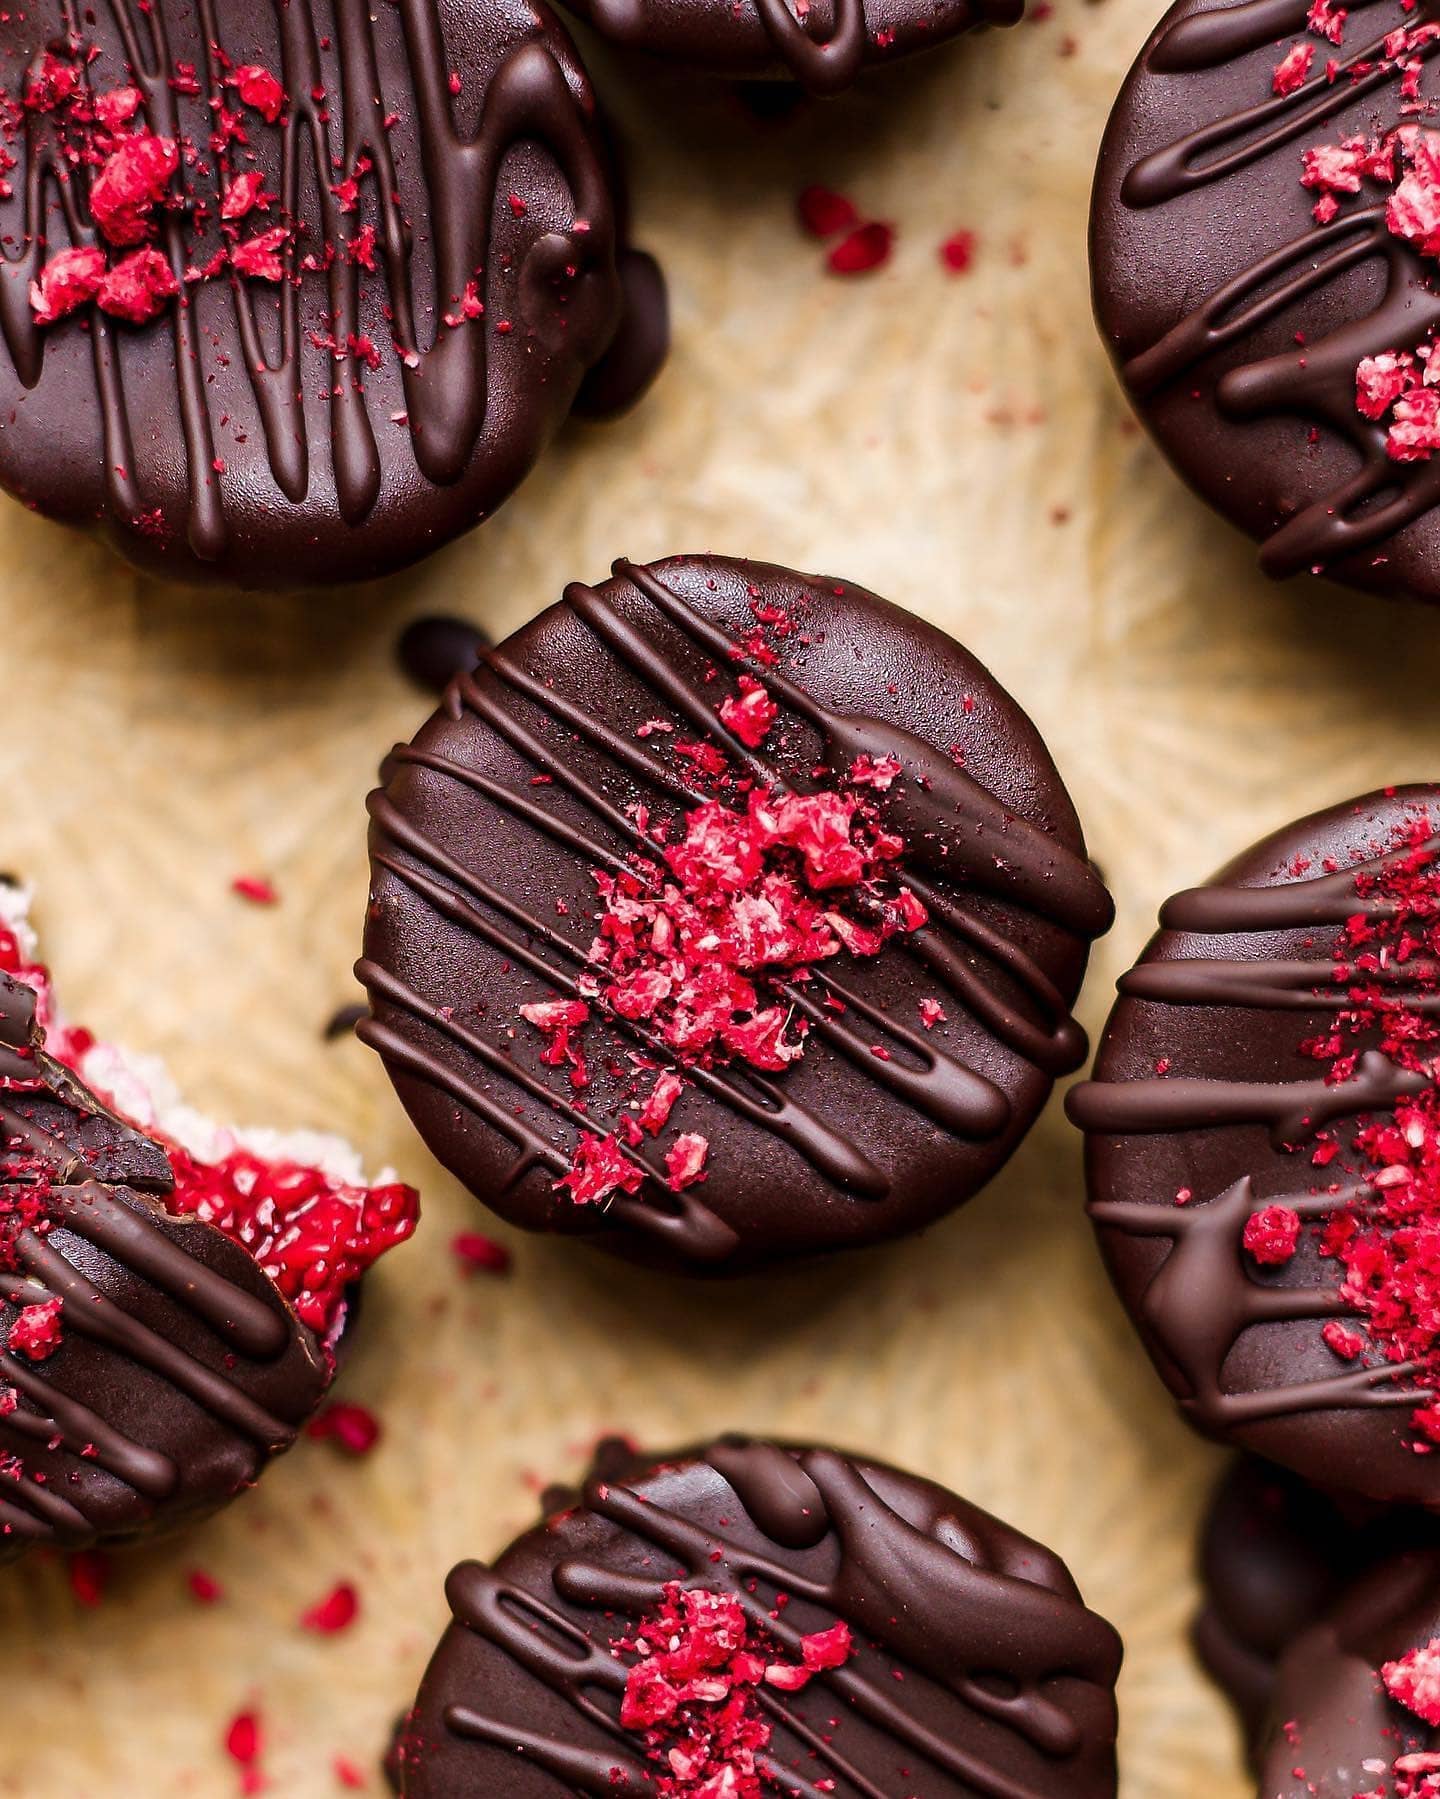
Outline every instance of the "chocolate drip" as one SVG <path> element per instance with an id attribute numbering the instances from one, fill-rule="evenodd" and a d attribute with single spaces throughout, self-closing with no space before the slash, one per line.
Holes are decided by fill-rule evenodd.
<path id="1" fill-rule="evenodd" d="M 874 1471 L 827 1450 L 791 1451 L 736 1439 L 719 1442 L 701 1457 L 732 1491 L 752 1528 L 692 1520 L 681 1503 L 665 1501 L 665 1468 L 626 1484 L 592 1479 L 581 1500 L 582 1512 L 613 1527 L 617 1543 L 640 1542 L 655 1555 L 607 1557 L 605 1536 L 585 1532 L 594 1552 L 558 1556 L 548 1574 L 550 1598 L 514 1581 L 475 1562 L 460 1565 L 446 1584 L 456 1626 L 493 1646 L 523 1675 L 562 1699 L 577 1717 L 574 1739 L 479 1709 L 480 1691 L 445 1692 L 441 1719 L 450 1735 L 508 1753 L 595 1799 L 650 1789 L 655 1772 L 618 1719 L 627 1670 L 588 1620 L 640 1619 L 659 1604 L 669 1579 L 725 1594 L 743 1609 L 753 1628 L 798 1662 L 804 1627 L 772 1598 L 781 1591 L 816 1620 L 844 1619 L 872 1651 L 817 1677 L 866 1728 L 817 1728 L 794 1698 L 767 1687 L 758 1694 L 777 1738 L 756 1762 L 767 1786 L 808 1798 L 894 1799 L 866 1743 L 885 1743 L 884 1761 L 917 1781 L 916 1758 L 957 1784 L 953 1790 L 990 1799 L 1053 1799 L 1070 1766 L 1088 1768 L 1093 1712 L 1073 1709 L 1078 1688 L 1109 1689 L 1118 1667 L 1118 1644 L 1110 1628 L 1084 1608 L 1060 1565 L 960 1502 L 927 1487 L 919 1524 L 895 1508 Z M 1044 1776 L 1013 1774 L 1015 1739 L 1027 1745 L 1017 1765 L 1050 1767 Z M 780 1745 L 798 1746 L 809 1777 Z"/>
<path id="2" fill-rule="evenodd" d="M 1066 1110 L 1083 1130 L 1104 1134 L 1159 1133 L 1250 1123 L 1267 1124 L 1276 1148 L 1296 1146 L 1330 1123 L 1388 1107 L 1402 1096 L 1419 1094 L 1434 1085 L 1426 1075 L 1400 1068 L 1376 1050 L 1364 1053 L 1353 1078 L 1337 1085 L 1323 1080 L 1258 1082 L 1160 1077 L 1116 1083 L 1090 1081 L 1072 1090 Z"/>
<path id="3" fill-rule="evenodd" d="M 378 14 L 363 0 L 333 0 L 333 26 L 316 0 L 271 0 L 286 107 L 278 124 L 279 196 L 285 214 L 319 236 L 307 249 L 298 230 L 280 252 L 285 274 L 277 288 L 230 273 L 225 287 L 196 288 L 170 306 L 173 364 L 188 495 L 187 542 L 200 563 L 219 564 L 234 546 L 226 491 L 246 477 L 243 459 L 231 476 L 216 446 L 218 398 L 206 373 L 211 337 L 233 318 L 275 485 L 292 506 L 305 501 L 313 483 L 312 408 L 306 406 L 307 284 L 324 279 L 329 330 L 342 347 L 363 337 L 362 284 L 381 283 L 406 409 L 387 416 L 383 456 L 362 360 L 352 357 L 322 391 L 336 506 L 346 527 L 365 524 L 380 495 L 397 423 L 405 426 L 416 471 L 437 488 L 464 482 L 480 493 L 474 516 L 517 483 L 535 452 L 527 434 L 498 419 L 489 364 L 490 318 L 444 329 L 437 318 L 481 274 L 514 259 L 519 319 L 543 355 L 562 352 L 582 369 L 602 353 L 617 324 L 616 221 L 610 182 L 591 125 L 549 40 L 559 29 L 550 20 L 506 55 L 490 78 L 474 131 L 459 128 L 439 0 L 396 0 L 406 52 L 401 62 L 380 52 Z M 0 330 L 24 386 L 40 385 L 47 338 L 27 298 L 49 250 L 65 247 L 46 210 L 58 200 L 71 244 L 96 246 L 85 166 L 61 163 L 50 119 L 27 110 L 23 233 L 0 289 Z M 185 142 L 167 1 L 114 0 L 109 10 L 150 131 Z M 107 499 L 118 521 L 134 525 L 144 512 L 120 333 L 98 312 L 88 321 L 104 435 Z M 505 159 L 522 144 L 544 151 L 573 210 L 569 225 L 536 232 L 518 247 L 491 242 Z M 422 224 L 433 268 L 433 296 L 420 293 L 390 126 L 414 114 L 423 197 L 408 204 Z M 344 250 L 350 230 L 331 175 L 369 167 L 365 201 L 374 210 L 376 272 Z M 208 92 L 219 93 L 237 58 L 227 54 L 226 7 L 197 0 Z M 183 212 L 164 213 L 158 242 L 178 279 L 187 267 Z M 63 0 L 64 36 L 82 46 L 88 36 L 71 0 Z M 215 214 L 231 159 L 223 148 L 213 157 Z M 327 78 L 321 46 L 338 58 L 338 83 Z"/>
<path id="4" fill-rule="evenodd" d="M 1162 1370 L 1183 1408 L 1203 1430 L 1217 1431 L 1296 1414 L 1342 1407 L 1415 1407 L 1430 1395 L 1405 1381 L 1417 1372 L 1417 1365 L 1403 1362 L 1357 1367 L 1336 1376 L 1242 1392 L 1226 1391 L 1222 1377 L 1227 1356 L 1244 1333 L 1255 1326 L 1299 1320 L 1339 1318 L 1356 1313 L 1336 1287 L 1267 1287 L 1249 1276 L 1240 1257 L 1240 1238 L 1250 1216 L 1267 1204 L 1284 1204 L 1304 1219 L 1322 1219 L 1364 1198 L 1363 1187 L 1323 1195 L 1293 1194 L 1274 1200 L 1256 1201 L 1248 1175 L 1214 1200 L 1182 1207 L 1099 1201 L 1089 1207 L 1091 1218 L 1132 1235 L 1169 1238 L 1174 1244 L 1141 1301 L 1141 1316 L 1163 1346 L 1175 1374 Z"/>

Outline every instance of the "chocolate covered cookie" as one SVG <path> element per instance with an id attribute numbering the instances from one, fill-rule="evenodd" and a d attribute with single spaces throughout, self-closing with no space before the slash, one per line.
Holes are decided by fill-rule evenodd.
<path id="1" fill-rule="evenodd" d="M 1235 1706 L 1253 1753 L 1261 1743 L 1272 1711 L 1278 1665 L 1293 1641 L 1320 1622 L 1347 1587 L 1403 1548 L 1440 1547 L 1440 1527 L 1429 1513 L 1383 1511 L 1341 1504 L 1287 1471 L 1248 1455 L 1237 1459 L 1218 1484 L 1202 1528 L 1199 1565 L 1205 1602 L 1192 1631 L 1196 1648 L 1208 1672 Z"/>
<path id="2" fill-rule="evenodd" d="M 1435 129 L 1437 25 L 1427 11 L 1400 0 L 1346 7 L 1329 0 L 1180 0 L 1162 19 L 1123 86 L 1104 140 L 1094 190 L 1091 251 L 1098 323 L 1140 415 L 1190 485 L 1261 545 L 1261 565 L 1274 577 L 1312 570 L 1363 588 L 1440 601 L 1440 362 L 1430 363 L 1440 304 L 1440 138 Z"/>
<path id="3" fill-rule="evenodd" d="M 408 0 L 373 8 L 338 0 L 160 0 L 85 10 L 44 0 L 0 20 L 0 484 L 37 511 L 96 530 L 139 567 L 182 579 L 280 587 L 363 578 L 409 563 L 486 518 L 529 470 L 598 362 L 596 406 L 610 411 L 645 384 L 663 350 L 664 305 L 632 318 L 623 293 L 654 293 L 655 273 L 619 244 L 617 187 L 589 84 L 560 25 L 545 9 L 463 0 Z"/>
<path id="4" fill-rule="evenodd" d="M 816 95 L 829 97 L 851 86 L 866 69 L 943 42 L 981 26 L 1011 26 L 1023 16 L 1025 0 L 817 0 L 797 6 L 787 0 L 565 0 L 572 10 L 613 43 L 723 76 L 746 79 L 785 78 Z"/>
<path id="5" fill-rule="evenodd" d="M 406 1799 L 559 1799 L 560 1795 L 668 1794 L 759 1799 L 770 1792 L 857 1799 L 914 1794 L 936 1799 L 1022 1793 L 1029 1799 L 1106 1799 L 1116 1793 L 1114 1684 L 1122 1653 L 1115 1631 L 1083 1605 L 1072 1578 L 1052 1553 L 930 1482 L 836 1452 L 726 1439 L 696 1453 L 590 1481 L 579 1500 L 515 1542 L 492 1567 L 461 1563 L 446 1583 L 452 1616 L 391 1763 Z"/>
<path id="6" fill-rule="evenodd" d="M 1356 1579 L 1329 1617 L 1294 1642 L 1280 1662 L 1269 1734 L 1261 1756 L 1258 1799 L 1433 1799 L 1440 1791 L 1440 1549 L 1394 1555 Z"/>
<path id="7" fill-rule="evenodd" d="M 1086 1131 L 1091 1211 L 1114 1282 L 1163 1376 L 1193 1424 L 1290 1467 L 1318 1485 L 1388 1503 L 1440 1504 L 1440 1172 L 1440 1102 L 1435 1085 L 1440 1003 L 1440 788 L 1391 789 L 1296 822 L 1245 852 L 1205 886 L 1175 896 L 1161 911 L 1162 930 L 1122 983 L 1091 1081 L 1072 1092 L 1070 1114 Z"/>
<path id="8" fill-rule="evenodd" d="M 41 1544 L 71 1550 L 173 1528 L 211 1511 L 253 1483 L 273 1456 L 289 1447 L 327 1389 L 360 1277 L 380 1254 L 414 1230 L 416 1196 L 391 1178 L 367 1187 L 352 1153 L 335 1139 L 224 1130 L 182 1105 L 156 1064 L 125 1055 L 59 1018 L 18 889 L 0 884 L 0 1563 Z"/>
<path id="9" fill-rule="evenodd" d="M 647 1262 L 724 1271 L 918 1230 L 966 1200 L 1010 1156 L 1060 1075 L 1084 1059 L 1084 1038 L 1070 1014 L 1091 941 L 1112 915 L 1061 780 L 1031 723 L 975 660 L 944 635 L 854 585 L 716 557 L 681 557 L 647 568 L 622 563 L 601 587 L 571 585 L 559 603 L 454 679 L 435 717 L 389 758 L 371 805 L 372 885 L 361 976 L 374 1011 L 358 1032 L 381 1054 L 409 1113 L 435 1154 L 479 1197 L 518 1225 L 586 1237 Z"/>

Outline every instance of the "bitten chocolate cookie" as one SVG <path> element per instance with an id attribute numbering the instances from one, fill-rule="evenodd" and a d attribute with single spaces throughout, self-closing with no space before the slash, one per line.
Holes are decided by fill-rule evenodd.
<path id="1" fill-rule="evenodd" d="M 1440 36 L 1428 11 L 1394 0 L 1345 8 L 1334 0 L 1181 0 L 1163 18 L 1124 84 L 1102 146 L 1093 201 L 1092 258 L 1097 318 L 1129 393 L 1158 442 L 1198 493 L 1261 544 L 1261 566 L 1274 577 L 1311 569 L 1362 588 L 1440 601 L 1440 363 L 1430 361 L 1440 306 L 1440 137 L 1432 127 Z"/>
<path id="2" fill-rule="evenodd" d="M 787 0 L 565 0 L 572 10 L 613 43 L 731 78 L 785 78 L 819 96 L 831 96 L 853 85 L 865 69 L 935 45 L 982 26 L 1011 26 L 1023 16 L 1025 0 L 817 0 L 797 7 Z"/>
<path id="3" fill-rule="evenodd" d="M 338 1345 L 363 1271 L 415 1227 L 415 1195 L 392 1180 L 365 1188 L 352 1153 L 334 1139 L 225 1131 L 181 1105 L 156 1065 L 129 1057 L 56 1018 L 48 973 L 37 961 L 20 890 L 0 884 L 0 1564 L 40 1544 L 71 1550 L 168 1529 L 213 1510 L 253 1483 L 273 1456 L 288 1448 L 330 1384 Z"/>
<path id="4" fill-rule="evenodd" d="M 632 318 L 621 291 L 654 295 L 656 275 L 617 244 L 617 186 L 587 80 L 560 25 L 543 6 L 419 0 L 366 8 L 343 0 L 160 0 L 85 10 L 44 0 L 0 17 L 0 336 L 0 483 L 35 510 L 97 531 L 139 567 L 175 577 L 278 587 L 370 577 L 409 563 L 486 518 L 519 482 L 570 409 L 587 371 L 608 356 L 622 374 L 597 372 L 597 404 L 609 411 L 645 384 L 664 349 L 664 302 Z"/>
<path id="5" fill-rule="evenodd" d="M 578 1502 L 519 1539 L 493 1566 L 461 1563 L 446 1583 L 453 1620 L 434 1657 L 392 1763 L 407 1799 L 534 1799 L 652 1793 L 756 1799 L 771 1792 L 851 1799 L 910 1794 L 936 1799 L 1025 1794 L 1028 1799 L 1103 1799 L 1116 1793 L 1114 1686 L 1122 1651 L 1114 1630 L 1084 1606 L 1072 1578 L 1053 1554 L 933 1483 L 833 1451 L 724 1439 L 702 1451 L 590 1482 Z"/>
<path id="6" fill-rule="evenodd" d="M 1433 1799 L 1440 1791 L 1440 1549 L 1394 1555 L 1356 1580 L 1328 1618 L 1294 1642 L 1281 1661 L 1269 1736 L 1261 1757 L 1258 1799 Z"/>
<path id="7" fill-rule="evenodd" d="M 1070 1114 L 1085 1129 L 1092 1217 L 1118 1291 L 1185 1414 L 1202 1430 L 1264 1454 L 1322 1486 L 1388 1503 L 1440 1504 L 1440 1194 L 1440 1106 L 1435 1075 L 1440 1009 L 1440 787 L 1390 789 L 1302 820 L 1262 841 L 1204 886 L 1167 901 L 1159 933 L 1121 985 L 1091 1081 L 1072 1092 Z"/>
<path id="8" fill-rule="evenodd" d="M 1084 1037 L 1069 1014 L 1092 940 L 1112 914 L 1059 776 L 1029 720 L 972 657 L 940 633 L 857 587 L 761 564 L 688 556 L 647 568 L 622 563 L 600 588 L 580 586 L 457 679 L 414 743 L 394 750 L 371 802 L 372 887 L 361 976 L 375 1013 L 358 1031 L 383 1057 L 406 1107 L 431 1149 L 476 1194 L 517 1225 L 584 1236 L 647 1261 L 716 1271 L 889 1238 L 924 1226 L 964 1201 L 1009 1157 L 1060 1074 L 1084 1059 Z"/>
<path id="9" fill-rule="evenodd" d="M 1194 1642 L 1207 1671 L 1235 1705 L 1253 1754 L 1260 1746 L 1271 1713 L 1279 1660 L 1295 1639 L 1319 1623 L 1345 1588 L 1404 1547 L 1440 1547 L 1440 1527 L 1429 1513 L 1346 1509 L 1291 1473 L 1255 1457 L 1238 1458 L 1218 1484 L 1200 1536 L 1200 1569 L 1205 1601 L 1194 1627 Z"/>

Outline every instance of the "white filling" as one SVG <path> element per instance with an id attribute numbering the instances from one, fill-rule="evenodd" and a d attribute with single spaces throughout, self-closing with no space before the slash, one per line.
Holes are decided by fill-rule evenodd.
<path id="1" fill-rule="evenodd" d="M 305 1129 L 285 1132 L 269 1129 L 225 1126 L 185 1103 L 165 1064 L 157 1057 L 132 1052 L 114 1044 L 98 1043 L 81 1058 L 80 1076 L 129 1122 L 143 1131 L 156 1130 L 203 1164 L 216 1164 L 239 1149 L 269 1162 L 286 1162 L 321 1171 L 332 1183 L 356 1188 L 391 1184 L 400 1177 L 387 1167 L 373 1181 L 366 1177 L 359 1152 L 338 1135 Z M 0 882 L 0 921 L 14 934 L 27 960 L 38 961 L 38 939 L 28 919 L 34 892 L 31 887 Z"/>

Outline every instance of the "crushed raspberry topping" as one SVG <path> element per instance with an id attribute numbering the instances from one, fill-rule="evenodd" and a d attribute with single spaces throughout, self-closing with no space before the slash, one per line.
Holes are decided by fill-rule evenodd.
<path id="1" fill-rule="evenodd" d="M 1341 1295 L 1354 1311 L 1353 1319 L 1326 1321 L 1320 1335 L 1340 1361 L 1406 1365 L 1408 1382 L 1440 1391 L 1440 1088 L 1434 1085 L 1440 1041 L 1440 870 L 1430 817 L 1418 808 L 1408 823 L 1397 831 L 1389 864 L 1356 871 L 1356 898 L 1366 905 L 1343 924 L 1333 951 L 1333 979 L 1345 999 L 1326 1032 L 1302 1045 L 1302 1053 L 1323 1064 L 1330 1083 L 1351 1079 L 1362 1053 L 1376 1048 L 1399 1068 L 1428 1076 L 1431 1084 L 1383 1114 L 1362 1118 L 1352 1128 L 1328 1127 L 1315 1132 L 1308 1151 L 1311 1163 L 1338 1185 L 1360 1184 L 1363 1194 L 1304 1228 L 1290 1209 L 1271 1205 L 1252 1215 L 1245 1232 L 1245 1247 L 1259 1263 L 1289 1260 L 1305 1234 L 1321 1257 L 1336 1264 Z M 1440 1442 L 1440 1404 L 1426 1402 L 1412 1412 L 1419 1453 Z"/>
<path id="2" fill-rule="evenodd" d="M 772 1782 L 762 1773 L 760 1759 L 772 1740 L 772 1711 L 760 1695 L 795 1693 L 825 1672 L 844 1666 L 855 1652 L 851 1631 L 844 1621 L 801 1639 L 801 1661 L 790 1660 L 764 1628 L 755 1626 L 735 1598 L 670 1583 L 654 1613 L 617 1646 L 617 1654 L 629 1664 L 621 1711 L 621 1725 L 642 1737 L 648 1759 L 660 1767 L 654 1788 L 660 1799 L 763 1799 Z"/>
<path id="3" fill-rule="evenodd" d="M 540 1064 L 564 1071 L 577 1095 L 591 1084 L 582 1038 L 597 1017 L 641 1026 L 645 1043 L 676 1065 L 665 1069 L 645 1055 L 630 1058 L 648 1076 L 627 1093 L 613 1128 L 583 1129 L 571 1164 L 554 1185 L 581 1206 L 640 1191 L 647 1171 L 678 1193 L 708 1178 L 710 1144 L 684 1126 L 664 1147 L 662 1176 L 636 1153 L 668 1130 L 689 1086 L 685 1071 L 739 1065 L 778 1075 L 803 1058 L 813 1006 L 845 1007 L 827 993 L 822 969 L 836 958 L 875 958 L 894 936 L 923 928 L 927 909 L 897 873 L 907 845 L 879 817 L 880 800 L 903 774 L 895 757 L 859 755 L 838 784 L 797 793 L 739 778 L 721 742 L 677 739 L 666 719 L 649 719 L 636 728 L 638 738 L 663 738 L 693 784 L 713 793 L 679 818 L 656 818 L 645 804 L 630 809 L 645 844 L 623 867 L 591 870 L 601 907 L 577 998 L 545 998 L 519 1007 L 520 1018 L 541 1035 Z M 733 740 L 755 750 L 777 730 L 779 707 L 763 681 L 742 674 L 714 710 Z M 795 631 L 793 618 L 756 597 L 752 608 L 760 630 L 735 650 L 768 668 L 778 659 L 771 643 Z M 937 1002 L 924 1017 L 928 1028 L 945 1018 Z"/>
<path id="4" fill-rule="evenodd" d="M 216 1227 L 246 1250 L 292 1304 L 301 1320 L 324 1339 L 342 1322 L 348 1288 L 388 1250 L 412 1235 L 419 1215 L 416 1191 L 396 1181 L 365 1188 L 339 1179 L 314 1166 L 285 1159 L 269 1159 L 238 1146 L 211 1162 L 197 1158 L 150 1123 L 135 1126 L 166 1149 L 176 1185 L 163 1201 L 173 1216 L 196 1216 Z M 85 1079 L 84 1061 L 96 1044 L 90 1033 L 56 1020 L 49 969 L 27 957 L 15 933 L 0 923 L 0 970 L 25 982 L 37 993 L 37 1017 L 46 1031 L 45 1052 Z M 34 1225 L 35 1191 L 11 1187 L 0 1205 L 0 1252 L 21 1228 Z"/>
<path id="5" fill-rule="evenodd" d="M 1385 1663 L 1380 1671 L 1384 1686 L 1390 1696 L 1432 1727 L 1440 1727 L 1440 1639 L 1433 1639 L 1425 1645 L 1413 1649 L 1397 1660 Z"/>
<path id="6" fill-rule="evenodd" d="M 1295 1254 L 1299 1241 L 1301 1222 L 1297 1213 L 1289 1208 L 1273 1204 L 1252 1215 L 1247 1222 L 1243 1235 L 1244 1248 L 1261 1265 L 1278 1265 L 1289 1261 Z"/>
<path id="7" fill-rule="evenodd" d="M 1382 192 L 1386 229 L 1428 263 L 1440 260 L 1440 134 L 1418 123 L 1416 116 L 1433 110 L 1418 91 L 1425 52 L 1440 36 L 1440 25 L 1430 22 L 1399 27 L 1384 39 L 1382 56 L 1374 61 L 1327 62 L 1326 79 L 1333 83 L 1343 72 L 1355 80 L 1377 69 L 1400 75 L 1400 112 L 1410 117 L 1383 135 L 1355 136 L 1304 148 L 1301 158 L 1301 185 L 1317 195 L 1311 211 L 1317 223 L 1326 227 L 1341 216 L 1344 201 L 1360 196 L 1367 182 Z M 1401 464 L 1426 460 L 1440 448 L 1440 403 L 1433 385 L 1440 377 L 1440 364 L 1431 372 L 1431 341 L 1395 348 L 1361 359 L 1356 368 L 1356 407 L 1362 418 L 1385 425 L 1385 452 Z M 1315 45 L 1297 41 L 1273 71 L 1275 93 L 1288 96 L 1310 79 Z M 1330 0 L 1313 0 L 1308 21 L 1309 32 L 1337 47 L 1343 42 L 1348 13 Z"/>

